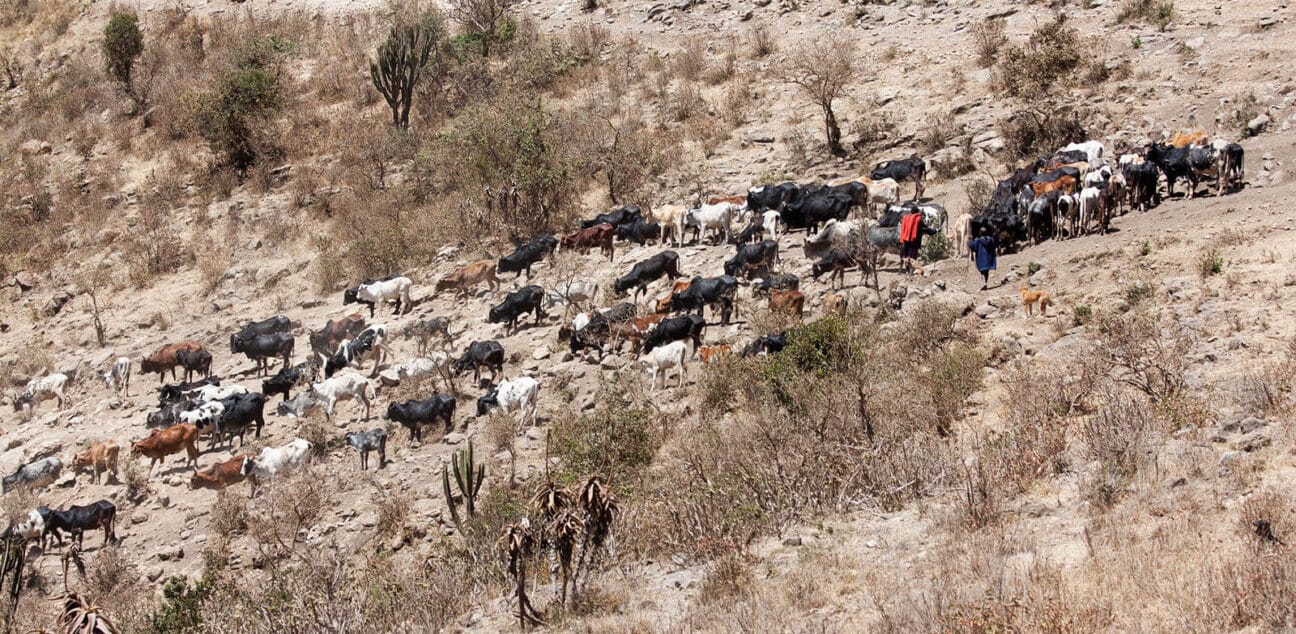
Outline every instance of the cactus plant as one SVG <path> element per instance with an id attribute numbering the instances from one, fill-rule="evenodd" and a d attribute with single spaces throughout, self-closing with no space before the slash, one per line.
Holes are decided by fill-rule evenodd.
<path id="1" fill-rule="evenodd" d="M 385 43 L 378 48 L 376 59 L 370 61 L 371 81 L 385 99 L 392 112 L 393 124 L 403 129 L 408 127 L 410 110 L 415 86 L 429 60 L 434 45 L 442 34 L 439 21 L 430 20 L 421 23 L 393 26 Z"/>
<path id="2" fill-rule="evenodd" d="M 454 474 L 454 478 L 463 499 L 466 515 L 470 520 L 475 514 L 475 501 L 485 477 L 485 464 L 475 464 L 473 443 L 469 441 L 467 449 L 456 452 L 452 456 L 451 462 Z M 443 491 L 453 520 L 458 530 L 463 534 L 463 524 L 451 491 L 449 470 L 443 466 Z"/>

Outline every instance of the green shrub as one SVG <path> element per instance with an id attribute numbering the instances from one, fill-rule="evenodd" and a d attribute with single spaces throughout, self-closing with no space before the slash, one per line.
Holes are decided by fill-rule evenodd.
<path id="1" fill-rule="evenodd" d="M 946 259 L 951 256 L 950 241 L 944 234 L 938 234 L 928 238 L 923 243 L 920 252 L 920 259 L 925 263 L 931 263 Z"/>
<path id="2" fill-rule="evenodd" d="M 629 482 L 632 475 L 650 463 L 660 442 L 651 426 L 653 421 L 653 411 L 647 404 L 638 402 L 627 393 L 626 386 L 613 383 L 602 387 L 595 400 L 600 404 L 592 413 L 560 420 L 554 426 L 551 439 L 551 447 L 562 461 L 562 471 L 557 479 L 568 484 L 585 474 L 596 473 L 616 482 Z"/>
<path id="3" fill-rule="evenodd" d="M 1093 312 L 1091 307 L 1085 304 L 1081 304 L 1074 306 L 1072 314 L 1074 324 L 1078 326 L 1089 323 L 1093 317 Z"/>
<path id="4" fill-rule="evenodd" d="M 1151 283 L 1147 282 L 1136 282 L 1127 285 L 1125 288 L 1125 300 L 1129 307 L 1134 307 L 1153 297 L 1155 290 Z"/>
<path id="5" fill-rule="evenodd" d="M 105 29 L 102 47 L 107 73 L 129 91 L 133 66 L 144 49 L 143 36 L 138 25 L 138 16 L 132 10 L 114 10 Z"/>
<path id="6" fill-rule="evenodd" d="M 1224 261 L 1218 250 L 1219 249 L 1211 248 L 1201 254 L 1198 259 L 1197 266 L 1199 275 L 1204 279 L 1222 272 L 1224 265 Z"/>
<path id="7" fill-rule="evenodd" d="M 214 580 L 208 575 L 191 587 L 186 577 L 170 577 L 163 588 L 164 601 L 157 610 L 150 614 L 148 620 L 153 632 L 161 634 L 185 634 L 201 631 L 203 625 L 202 604 L 213 592 Z"/>
<path id="8" fill-rule="evenodd" d="M 1116 23 L 1124 23 L 1138 21 L 1155 26 L 1163 32 L 1176 16 L 1175 6 L 1173 0 L 1125 0 L 1116 17 Z"/>
<path id="9" fill-rule="evenodd" d="M 255 163 L 272 146 L 268 137 L 271 119 L 282 107 L 284 102 L 279 66 L 295 45 L 273 35 L 251 39 L 236 52 L 234 65 L 218 75 L 209 89 L 190 96 L 190 106 L 195 126 L 198 132 L 224 164 L 243 171 Z"/>

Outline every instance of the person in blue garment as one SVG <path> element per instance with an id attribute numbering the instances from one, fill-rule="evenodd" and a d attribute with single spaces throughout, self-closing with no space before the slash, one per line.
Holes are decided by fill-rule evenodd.
<path id="1" fill-rule="evenodd" d="M 993 236 L 983 235 L 969 240 L 967 245 L 969 250 L 970 257 L 983 277 L 983 285 L 980 290 L 987 290 L 990 271 L 997 269 L 996 254 L 997 242 Z"/>

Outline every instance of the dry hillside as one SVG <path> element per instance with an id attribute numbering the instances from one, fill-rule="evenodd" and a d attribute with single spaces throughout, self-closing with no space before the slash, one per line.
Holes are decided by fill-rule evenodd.
<path id="1" fill-rule="evenodd" d="M 6 519 L 106 498 L 117 506 L 116 545 L 89 531 L 77 570 L 65 548 L 29 546 L 17 603 L 3 614 L 7 631 L 62 627 L 64 583 L 125 631 L 503 631 L 518 627 L 517 562 L 542 627 L 558 631 L 1271 631 L 1296 627 L 1294 400 L 1296 325 L 1284 308 L 1296 298 L 1288 161 L 1296 160 L 1292 25 L 1287 4 L 1190 0 L 649 2 L 281 0 L 6 1 L 0 16 L 0 379 L 7 398 L 0 420 L 0 472 L 112 439 L 124 448 L 147 435 L 159 383 L 137 361 L 162 344 L 193 338 L 210 349 L 222 381 L 260 389 L 252 361 L 229 353 L 229 335 L 244 323 L 282 313 L 295 322 L 296 363 L 309 352 L 307 332 L 353 312 L 341 292 L 362 279 L 400 272 L 414 280 L 414 310 L 376 314 L 394 336 L 370 420 L 352 400 L 331 420 L 268 415 L 264 433 L 245 447 L 202 448 L 200 467 L 305 437 L 320 450 L 306 473 L 277 480 L 250 499 L 248 484 L 191 492 L 186 461 L 173 455 L 149 477 L 147 459 L 123 459 L 118 478 L 97 484 L 67 469 L 50 488 L 4 494 Z M 802 231 L 781 235 L 782 271 L 798 274 L 808 303 L 803 318 L 775 315 L 744 286 L 734 323 L 721 326 L 708 309 L 705 342 L 741 348 L 760 336 L 786 330 L 791 343 L 782 355 L 689 363 L 685 385 L 654 390 L 635 354 L 571 354 L 559 334 L 564 308 L 510 333 L 485 317 L 509 290 L 587 279 L 603 287 L 598 306 L 616 304 L 610 281 L 667 246 L 617 243 L 614 257 L 563 251 L 493 292 L 479 285 L 468 298 L 433 290 L 456 266 L 509 253 L 515 240 L 571 231 L 579 220 L 627 203 L 657 209 L 785 180 L 810 183 L 862 176 L 878 161 L 919 153 L 930 166 L 925 196 L 956 215 L 981 209 L 996 181 L 1067 140 L 1101 139 L 1111 157 L 1188 128 L 1245 146 L 1245 187 L 1217 196 L 1214 183 L 1114 219 L 1111 232 L 1021 246 L 1001 256 L 989 291 L 943 237 L 929 239 L 918 276 L 885 257 L 877 277 L 847 273 L 845 316 L 825 315 L 826 282 L 812 280 Z M 473 341 L 497 339 L 508 353 L 503 375 L 540 380 L 539 425 L 520 427 L 511 414 L 474 415 L 484 388 L 467 376 L 392 386 L 395 366 L 419 355 L 404 327 L 436 316 L 449 317 L 456 357 Z M 368 67 L 394 27 L 434 33 L 406 128 L 397 127 Z M 456 431 L 415 441 L 383 416 L 389 403 L 442 392 L 457 396 Z M 597 475 L 617 502 L 605 548 L 591 547 L 592 517 L 545 513 L 543 492 L 579 493 Z M 456 527 L 443 492 L 442 468 L 470 444 L 486 475 L 472 516 Z M 106 64 L 105 27 L 133 14 L 143 39 L 126 84 Z M 29 380 L 54 371 L 72 376 L 65 407 L 46 401 L 30 416 L 7 406 Z M 383 426 L 390 434 L 385 468 L 362 471 L 343 434 Z M 685 275 L 718 276 L 733 247 L 699 242 L 676 248 Z M 842 150 L 829 151 L 821 106 L 798 84 L 831 85 Z M 566 598 L 549 571 L 564 537 L 574 539 L 576 585 Z M 117 398 L 99 377 L 118 355 L 136 360 L 129 397 Z M 1047 289 L 1054 301 L 1046 317 L 1023 314 L 1018 287 Z M 638 303 L 642 315 L 670 284 L 660 279 Z M 468 17 L 503 8 L 489 29 Z M 510 563 L 507 535 L 529 545 Z"/>

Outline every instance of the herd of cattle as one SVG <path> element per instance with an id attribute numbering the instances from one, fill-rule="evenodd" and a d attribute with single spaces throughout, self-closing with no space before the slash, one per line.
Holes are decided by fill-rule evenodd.
<path id="1" fill-rule="evenodd" d="M 686 276 L 679 252 L 667 249 L 634 264 L 610 286 L 621 301 L 595 310 L 600 286 L 591 279 L 560 283 L 547 290 L 533 283 L 506 294 L 487 311 L 486 321 L 513 333 L 528 314 L 536 325 L 548 318 L 547 308 L 566 306 L 557 337 L 578 360 L 631 348 L 658 390 L 673 370 L 681 387 L 692 355 L 707 363 L 732 352 L 727 342 L 706 344 L 705 307 L 724 325 L 732 322 L 741 286 L 766 301 L 770 312 L 801 316 L 807 304 L 797 275 L 781 271 L 780 237 L 802 228 L 813 280 L 830 275 L 822 301 L 823 313 L 843 313 L 847 297 L 833 291 L 833 281 L 859 265 L 857 237 L 879 250 L 896 250 L 900 216 L 920 213 L 926 227 L 943 231 L 948 216 L 941 206 L 921 199 L 927 166 L 919 157 L 879 163 L 868 177 L 819 186 L 784 183 L 754 187 L 742 196 L 712 198 L 694 208 L 668 204 L 646 212 L 629 205 L 584 221 L 570 235 L 534 237 L 503 257 L 463 265 L 434 283 L 435 295 L 471 296 L 484 283 L 490 295 L 500 291 L 499 273 L 531 280 L 531 268 L 555 252 L 594 250 L 614 259 L 616 241 L 681 247 L 689 231 L 696 244 L 732 245 L 733 253 L 717 276 Z M 200 341 L 165 344 L 139 362 L 139 371 L 185 381 L 161 386 L 156 410 L 144 417 L 148 436 L 130 443 L 129 456 L 150 459 L 149 477 L 158 463 L 182 451 L 193 469 L 189 489 L 222 489 L 248 480 L 252 496 L 261 484 L 308 465 L 315 448 L 302 437 L 253 455 L 242 453 L 199 470 L 200 440 L 206 436 L 209 450 L 263 432 L 267 403 L 280 395 L 275 414 L 292 419 L 318 411 L 331 420 L 340 401 L 357 400 L 367 421 L 380 385 L 392 385 L 391 373 L 378 373 L 392 355 L 389 327 L 354 313 L 307 331 L 310 360 L 293 366 L 296 323 L 283 315 L 247 324 L 229 336 L 229 353 L 245 355 L 263 377 L 277 360 L 281 367 L 254 391 L 212 375 L 213 355 Z M 1159 203 L 1158 178 L 1164 174 L 1171 193 L 1177 180 L 1188 179 L 1193 196 L 1201 177 L 1215 177 L 1219 193 L 1242 185 L 1242 147 L 1231 143 L 1205 144 L 1203 135 L 1176 135 L 1168 145 L 1150 145 L 1142 155 L 1125 154 L 1112 166 L 1104 161 L 1101 143 L 1073 144 L 1018 171 L 998 185 L 987 208 L 976 217 L 966 214 L 955 223 L 955 242 L 960 249 L 970 235 L 994 234 L 1005 243 L 1077 235 L 1095 226 L 1102 231 L 1122 205 L 1143 210 Z M 394 366 L 396 383 L 444 383 L 450 392 L 388 404 L 385 418 L 408 429 L 412 441 L 420 441 L 424 427 L 440 423 L 446 434 L 454 430 L 457 404 L 453 378 L 472 372 L 478 417 L 495 408 L 517 415 L 520 425 L 536 424 L 540 382 L 529 375 L 501 381 L 507 356 L 499 340 L 471 341 L 457 357 L 448 352 L 456 338 L 446 316 L 407 323 L 400 333 L 417 341 L 419 356 Z M 106 541 L 114 538 L 115 505 L 106 499 L 62 510 L 39 507 L 6 529 L 3 538 L 42 539 L 103 527 Z M 344 291 L 342 305 L 365 305 L 372 320 L 379 306 L 394 302 L 396 319 L 413 309 L 412 279 L 398 275 L 363 282 Z M 30 411 L 51 398 L 64 408 L 69 377 L 53 373 L 31 380 L 13 402 L 15 412 Z M 63 463 L 51 456 L 23 465 L 3 479 L 3 491 L 49 486 L 61 476 Z M 72 468 L 116 480 L 120 446 L 108 439 L 73 457 Z M 377 428 L 344 434 L 346 443 L 358 452 L 362 471 L 376 450 L 380 469 L 386 464 L 387 431 Z M 114 394 L 129 397 L 133 360 L 120 356 L 101 375 Z M 768 332 L 740 347 L 742 355 L 778 354 L 788 342 L 783 332 Z M 663 278 L 670 287 L 641 310 L 638 297 Z M 900 203 L 901 182 L 913 182 L 914 201 Z M 356 370 L 372 363 L 368 377 Z"/>

